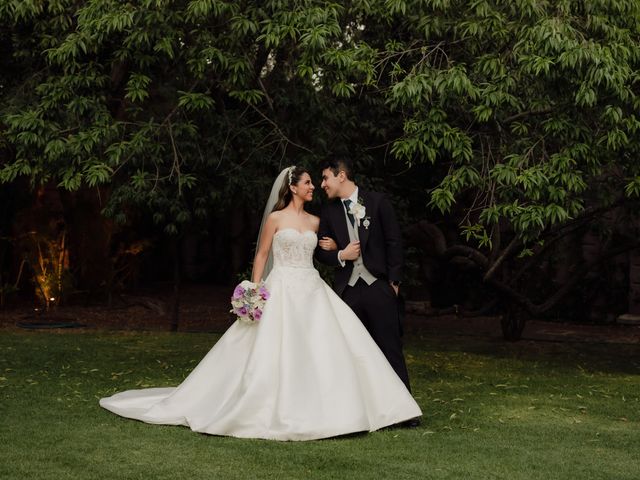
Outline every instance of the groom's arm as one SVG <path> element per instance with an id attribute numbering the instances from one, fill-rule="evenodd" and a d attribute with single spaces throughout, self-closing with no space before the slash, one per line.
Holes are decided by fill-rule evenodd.
<path id="1" fill-rule="evenodd" d="M 379 208 L 382 225 L 382 230 L 385 238 L 387 269 L 387 274 L 389 282 L 400 282 L 402 279 L 403 255 L 402 236 L 401 230 L 393 207 L 387 197 L 384 194 L 381 199 Z"/>
<path id="2" fill-rule="evenodd" d="M 315 250 L 315 258 L 322 263 L 331 266 L 337 266 L 341 264 L 338 258 L 338 254 L 339 250 L 335 250 L 327 251 L 317 246 Z M 324 237 L 329 237 L 335 240 L 335 236 L 327 220 L 328 212 L 325 211 L 327 207 L 324 207 L 320 219 L 318 234 L 318 239 L 322 239 Z"/>

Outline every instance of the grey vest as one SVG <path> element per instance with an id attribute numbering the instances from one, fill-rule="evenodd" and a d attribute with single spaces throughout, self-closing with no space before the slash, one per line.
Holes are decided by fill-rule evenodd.
<path id="1" fill-rule="evenodd" d="M 354 286 L 359 278 L 362 278 L 369 286 L 378 279 L 368 271 L 365 266 L 362 259 L 362 251 L 361 254 L 357 259 L 353 261 L 353 269 L 350 277 L 348 283 L 349 286 Z M 352 225 L 345 212 L 345 218 L 347 225 L 350 241 L 359 241 L 359 234 L 356 226 Z"/>

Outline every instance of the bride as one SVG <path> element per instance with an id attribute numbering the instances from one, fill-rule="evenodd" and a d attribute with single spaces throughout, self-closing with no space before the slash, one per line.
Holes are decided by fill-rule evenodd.
<path id="1" fill-rule="evenodd" d="M 176 387 L 125 391 L 100 400 L 100 406 L 121 416 L 156 424 L 186 425 L 196 432 L 237 437 L 281 440 L 311 440 L 364 431 L 372 431 L 420 416 L 420 409 L 358 318 L 321 278 L 313 265 L 319 219 L 303 210 L 304 204 L 312 199 L 314 188 L 309 173 L 302 167 L 290 167 L 283 170 L 275 181 L 263 218 L 252 278 L 255 283 L 264 278 L 270 294 L 259 323 L 252 324 L 236 321 L 182 383 Z"/>

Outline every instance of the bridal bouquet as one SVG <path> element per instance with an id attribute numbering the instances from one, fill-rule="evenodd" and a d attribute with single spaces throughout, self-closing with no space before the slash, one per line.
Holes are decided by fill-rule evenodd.
<path id="1" fill-rule="evenodd" d="M 231 312 L 237 315 L 237 319 L 246 323 L 254 324 L 260 320 L 262 315 L 264 306 L 270 295 L 263 281 L 258 284 L 245 280 L 235 287 L 231 300 L 232 309 Z"/>

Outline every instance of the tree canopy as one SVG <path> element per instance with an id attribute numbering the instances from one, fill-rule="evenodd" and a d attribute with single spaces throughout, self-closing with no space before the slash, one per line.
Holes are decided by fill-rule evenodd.
<path id="1" fill-rule="evenodd" d="M 640 193 L 639 140 L 640 4 L 635 0 L 546 1 L 542 0 L 359 0 L 337 3 L 313 0 L 226 1 L 222 0 L 71 1 L 5 0 L 0 5 L 2 48 L 0 82 L 0 182 L 26 177 L 34 183 L 53 182 L 67 190 L 100 187 L 105 199 L 104 213 L 124 223 L 131 212 L 141 208 L 170 234 L 234 200 L 255 201 L 281 165 L 296 163 L 313 165 L 330 153 L 351 155 L 371 184 L 380 184 L 415 207 L 407 209 L 413 220 L 436 215 L 453 217 L 473 252 L 457 252 L 471 258 L 491 280 L 506 260 L 543 252 L 546 242 L 593 215 L 634 204 Z M 629 221 L 617 221 L 612 229 L 632 239 Z"/>

